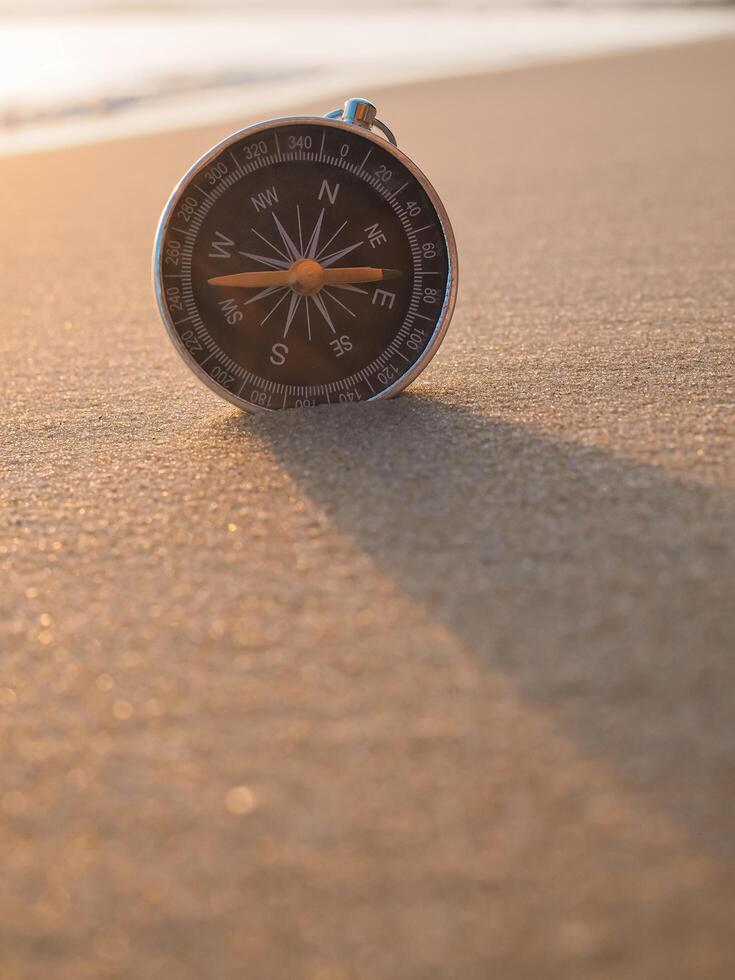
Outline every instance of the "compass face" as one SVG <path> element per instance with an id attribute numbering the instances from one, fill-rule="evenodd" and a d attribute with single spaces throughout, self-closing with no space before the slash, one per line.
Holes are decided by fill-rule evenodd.
<path id="1" fill-rule="evenodd" d="M 396 393 L 421 371 L 438 346 L 451 313 L 455 276 L 451 232 L 436 193 L 411 163 L 385 141 L 353 125 L 310 118 L 274 122 L 246 130 L 216 147 L 187 174 L 166 208 L 159 231 L 155 257 L 156 288 L 162 315 L 179 351 L 199 375 L 222 396 L 243 407 L 277 409 L 373 399 Z"/>

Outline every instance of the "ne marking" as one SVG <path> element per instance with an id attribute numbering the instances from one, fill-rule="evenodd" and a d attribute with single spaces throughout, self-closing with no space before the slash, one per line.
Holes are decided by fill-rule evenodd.
<path id="1" fill-rule="evenodd" d="M 360 165 L 358 169 L 358 171 L 362 171 L 365 165 L 365 164 L 370 156 L 373 148 L 371 147 L 368 151 L 364 159 Z"/>

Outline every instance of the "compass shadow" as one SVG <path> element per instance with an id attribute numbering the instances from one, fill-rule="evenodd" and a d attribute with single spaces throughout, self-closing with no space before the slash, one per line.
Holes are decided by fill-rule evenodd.
<path id="1" fill-rule="evenodd" d="M 735 740 L 732 729 L 731 693 L 735 688 L 735 617 L 730 595 L 735 565 L 735 498 L 728 492 L 672 477 L 659 468 L 626 460 L 596 449 L 554 440 L 525 426 L 507 423 L 461 407 L 414 395 L 381 404 L 233 419 L 231 424 L 258 436 L 305 494 L 412 598 L 420 603 L 488 665 L 504 674 L 523 698 L 545 706 L 584 749 L 609 759 L 637 791 L 652 797 L 712 850 L 733 852 L 735 811 L 727 802 L 735 770 Z"/>

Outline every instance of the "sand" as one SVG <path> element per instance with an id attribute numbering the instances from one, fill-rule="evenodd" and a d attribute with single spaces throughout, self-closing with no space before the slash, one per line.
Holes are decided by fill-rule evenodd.
<path id="1" fill-rule="evenodd" d="M 312 980 L 729 979 L 735 969 L 735 735 L 732 727 L 735 545 L 732 357 L 735 44 L 724 41 L 370 93 L 406 151 L 430 174 L 453 219 L 461 256 L 461 297 L 445 345 L 409 393 L 390 403 L 246 417 L 202 387 L 178 360 L 157 317 L 148 277 L 154 226 L 170 187 L 197 155 L 229 130 L 251 121 L 0 161 L 3 421 L 0 659 L 0 961 L 3 980 L 306 978 Z"/>

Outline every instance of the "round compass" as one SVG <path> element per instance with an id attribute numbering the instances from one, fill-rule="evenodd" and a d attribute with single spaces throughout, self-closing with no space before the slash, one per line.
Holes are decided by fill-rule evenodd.
<path id="1" fill-rule="evenodd" d="M 453 309 L 457 281 L 456 248 L 445 210 L 427 179 L 397 147 L 390 131 L 376 119 L 374 106 L 355 98 L 327 117 L 296 117 L 268 121 L 234 134 L 204 155 L 178 184 L 162 215 L 154 249 L 154 281 L 161 315 L 178 351 L 198 376 L 223 397 L 243 408 L 277 409 L 378 399 L 397 394 L 425 367 L 441 342 Z"/>

